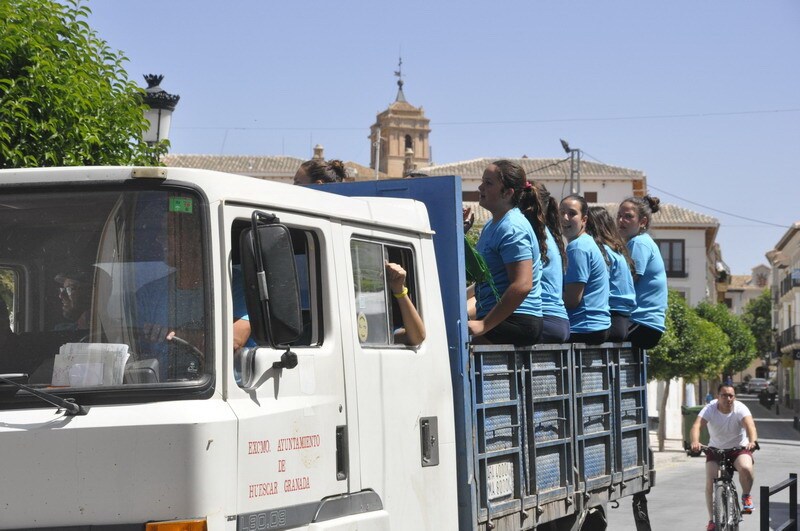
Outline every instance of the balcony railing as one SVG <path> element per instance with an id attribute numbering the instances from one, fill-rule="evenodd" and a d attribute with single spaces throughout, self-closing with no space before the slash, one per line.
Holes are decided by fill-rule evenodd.
<path id="1" fill-rule="evenodd" d="M 783 279 L 780 284 L 780 295 L 781 297 L 792 290 L 794 288 L 800 288 L 800 278 L 795 278 L 790 274 Z"/>
<path id="2" fill-rule="evenodd" d="M 781 332 L 781 338 L 780 336 L 781 346 L 783 347 L 791 345 L 795 343 L 800 343 L 800 325 L 793 325 L 786 329 Z"/>

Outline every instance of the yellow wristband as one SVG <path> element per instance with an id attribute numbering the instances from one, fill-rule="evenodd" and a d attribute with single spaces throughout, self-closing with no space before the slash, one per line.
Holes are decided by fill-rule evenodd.
<path id="1" fill-rule="evenodd" d="M 405 286 L 404 285 L 402 292 L 398 293 L 393 293 L 393 296 L 398 299 L 400 299 L 408 295 L 408 288 Z"/>

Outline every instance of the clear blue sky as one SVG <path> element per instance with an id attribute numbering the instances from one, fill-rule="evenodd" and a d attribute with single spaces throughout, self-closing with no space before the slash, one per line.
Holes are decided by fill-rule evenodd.
<path id="1" fill-rule="evenodd" d="M 173 117 L 172 153 L 284 155 L 309 158 L 313 144 L 324 144 L 326 156 L 369 164 L 369 126 L 395 97 L 397 57 L 402 52 L 406 98 L 431 118 L 431 145 L 435 164 L 484 157 L 563 157 L 559 137 L 584 150 L 586 159 L 645 171 L 652 195 L 718 218 L 722 224 L 717 239 L 734 274 L 747 274 L 800 216 L 797 155 L 800 145 L 800 1 L 705 0 L 576 2 L 535 0 L 473 3 L 423 0 L 397 2 L 355 1 L 89 0 L 91 27 L 114 48 L 126 53 L 129 77 L 143 84 L 142 73 L 164 73 L 163 88 L 182 97 Z"/>

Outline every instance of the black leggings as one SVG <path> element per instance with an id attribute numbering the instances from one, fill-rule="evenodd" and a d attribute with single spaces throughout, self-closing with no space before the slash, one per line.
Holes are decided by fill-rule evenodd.
<path id="1" fill-rule="evenodd" d="M 609 328 L 604 330 L 582 333 L 571 333 L 569 340 L 572 343 L 583 343 L 591 345 L 598 345 L 607 341 L 609 336 Z"/>
<path id="2" fill-rule="evenodd" d="M 520 314 L 514 313 L 488 332 L 483 336 L 489 341 L 494 344 L 512 344 L 516 346 L 529 345 L 533 345 L 538 343 L 540 339 L 542 331 L 542 317 L 535 316 L 527 314 Z"/>
<path id="3" fill-rule="evenodd" d="M 627 340 L 630 324 L 629 316 L 611 311 L 611 325 L 609 332 L 608 341 L 613 342 L 623 342 Z"/>
<path id="4" fill-rule="evenodd" d="M 634 347 L 636 347 L 647 350 L 653 348 L 658 344 L 663 333 L 657 330 L 644 325 L 632 322 L 628 332 L 628 341 L 630 341 Z"/>
<path id="5" fill-rule="evenodd" d="M 543 315 L 543 328 L 540 342 L 547 344 L 558 344 L 567 343 L 570 337 L 569 324 L 569 319 L 558 317 L 550 315 Z"/>

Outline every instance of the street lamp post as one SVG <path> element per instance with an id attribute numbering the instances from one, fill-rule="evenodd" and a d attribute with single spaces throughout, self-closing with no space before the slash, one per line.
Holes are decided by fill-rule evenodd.
<path id="1" fill-rule="evenodd" d="M 143 136 L 143 140 L 152 146 L 162 140 L 168 139 L 171 122 L 171 116 L 181 96 L 168 93 L 160 87 L 160 83 L 163 79 L 163 75 L 148 74 L 143 76 L 148 86 L 146 87 L 143 101 L 148 108 L 143 112 L 150 125 L 148 129 Z"/>
<path id="2" fill-rule="evenodd" d="M 560 138 L 561 145 L 564 150 L 570 157 L 570 194 L 580 194 L 580 178 L 581 150 L 577 148 L 570 148 L 568 142 Z"/>

